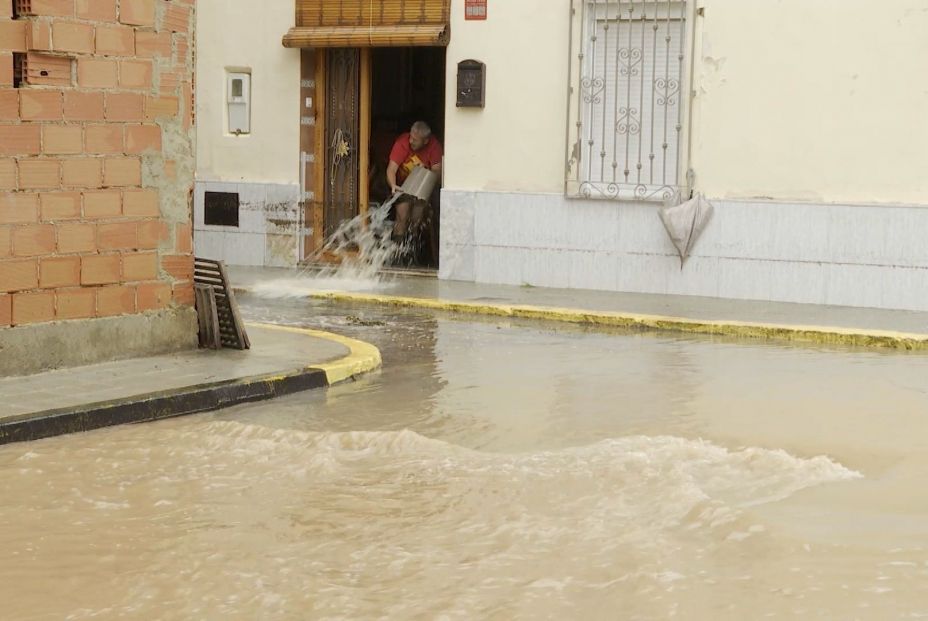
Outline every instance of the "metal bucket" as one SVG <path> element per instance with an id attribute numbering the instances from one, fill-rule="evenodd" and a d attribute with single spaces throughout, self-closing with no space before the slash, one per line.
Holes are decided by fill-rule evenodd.
<path id="1" fill-rule="evenodd" d="M 421 166 L 414 167 L 401 187 L 403 193 L 414 196 L 420 199 L 428 201 L 438 181 L 439 177 L 437 173 Z"/>

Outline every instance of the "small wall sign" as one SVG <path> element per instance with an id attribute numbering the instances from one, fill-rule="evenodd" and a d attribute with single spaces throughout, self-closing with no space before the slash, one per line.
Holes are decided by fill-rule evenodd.
<path id="1" fill-rule="evenodd" d="M 486 20 L 487 16 L 487 0 L 465 0 L 465 20 Z"/>

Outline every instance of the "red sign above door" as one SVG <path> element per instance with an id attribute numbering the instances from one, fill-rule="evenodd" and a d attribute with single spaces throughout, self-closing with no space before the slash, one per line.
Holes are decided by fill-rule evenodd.
<path id="1" fill-rule="evenodd" d="M 465 20 L 486 20 L 487 16 L 487 0 L 465 0 Z"/>

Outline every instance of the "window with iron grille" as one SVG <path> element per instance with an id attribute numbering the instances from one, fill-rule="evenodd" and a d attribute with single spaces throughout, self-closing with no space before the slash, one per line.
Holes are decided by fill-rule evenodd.
<path id="1" fill-rule="evenodd" d="M 569 144 L 566 187 L 568 195 L 576 197 L 677 202 L 687 193 L 686 148 L 686 98 L 685 79 L 689 61 L 687 19 L 687 3 L 678 1 L 575 0 L 573 9 Z"/>

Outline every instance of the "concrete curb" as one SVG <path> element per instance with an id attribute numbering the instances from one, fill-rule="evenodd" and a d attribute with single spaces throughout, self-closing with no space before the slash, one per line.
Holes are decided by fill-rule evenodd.
<path id="1" fill-rule="evenodd" d="M 239 404 L 269 399 L 311 389 L 331 386 L 378 368 L 381 363 L 380 353 L 373 345 L 326 332 L 266 324 L 246 324 L 258 327 L 301 333 L 337 342 L 349 348 L 349 355 L 334 361 L 280 373 L 268 374 L 202 384 L 155 392 L 114 400 L 21 415 L 0 420 L 0 444 L 33 440 L 116 425 L 151 421 L 215 410 Z"/>
<path id="2" fill-rule="evenodd" d="M 321 291 L 307 294 L 310 298 L 344 302 L 377 304 L 389 306 L 406 307 L 514 318 L 521 318 L 624 328 L 626 329 L 731 336 L 747 338 L 780 339 L 799 342 L 832 345 L 889 348 L 908 350 L 928 350 L 928 334 L 921 334 L 824 326 L 758 323 L 724 320 L 699 320 L 680 317 L 523 305 L 510 305 L 346 292 Z M 246 288 L 241 288 L 242 293 L 250 291 Z"/>

